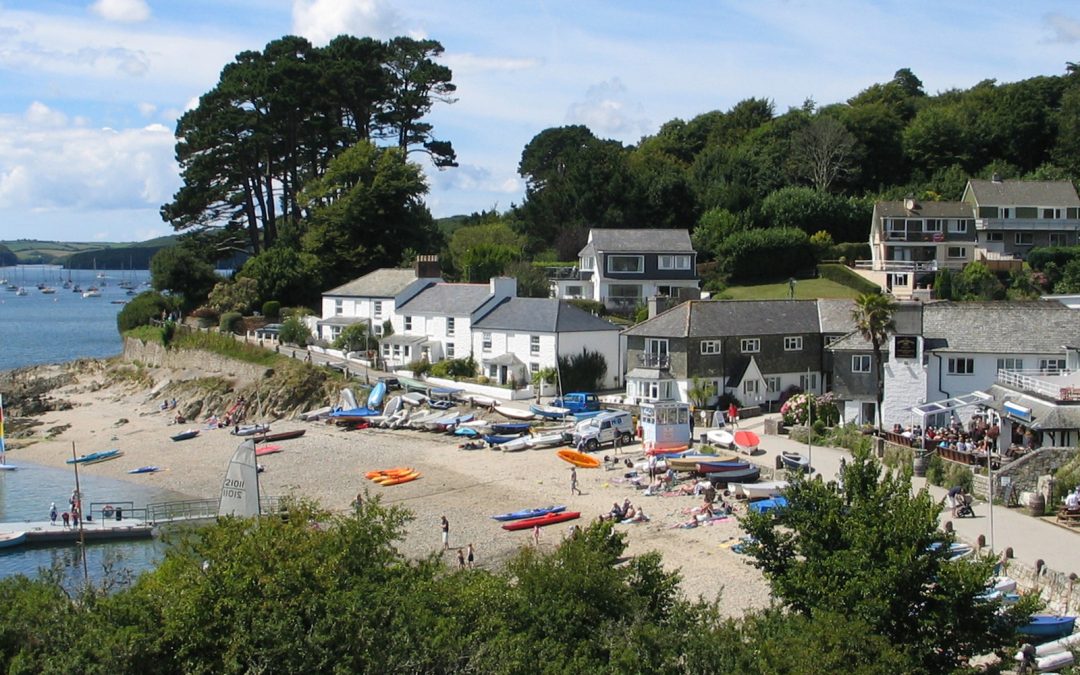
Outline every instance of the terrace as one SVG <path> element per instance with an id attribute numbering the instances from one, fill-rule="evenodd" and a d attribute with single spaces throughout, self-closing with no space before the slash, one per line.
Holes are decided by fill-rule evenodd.
<path id="1" fill-rule="evenodd" d="M 1018 390 L 1034 394 L 1053 401 L 1062 402 L 1080 402 L 1080 372 L 1063 369 L 1025 369 L 1023 370 L 998 370 L 996 379 L 998 383 Z"/>

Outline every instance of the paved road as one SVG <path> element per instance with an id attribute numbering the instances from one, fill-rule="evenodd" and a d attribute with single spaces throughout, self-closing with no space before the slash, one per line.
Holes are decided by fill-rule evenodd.
<path id="1" fill-rule="evenodd" d="M 992 532 L 991 527 L 991 510 L 986 502 L 979 502 L 974 507 L 976 518 L 953 519 L 949 508 L 943 510 L 941 518 L 942 525 L 950 519 L 959 538 L 974 545 L 980 535 L 984 536 L 987 545 L 999 552 L 1011 546 L 1015 558 L 1033 567 L 1037 560 L 1043 560 L 1051 570 L 1068 574 L 1072 572 L 1080 573 L 1080 532 L 1058 526 L 1046 519 L 1039 519 L 1028 516 L 1022 509 L 994 506 L 992 513 Z M 809 451 L 806 444 L 796 443 L 786 436 L 763 435 L 764 417 L 742 421 L 739 428 L 755 430 L 761 438 L 761 448 L 766 452 L 753 457 L 754 462 L 773 468 L 776 455 L 784 451 L 793 451 L 811 455 L 814 470 L 828 480 L 836 477 L 841 457 L 851 457 L 847 450 L 815 445 Z M 924 478 L 913 478 L 913 489 L 927 487 L 933 497 L 945 501 L 947 489 L 927 484 Z"/>

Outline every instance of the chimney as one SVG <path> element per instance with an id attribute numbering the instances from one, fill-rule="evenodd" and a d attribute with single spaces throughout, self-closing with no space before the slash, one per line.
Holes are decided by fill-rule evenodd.
<path id="1" fill-rule="evenodd" d="M 419 255 L 415 258 L 414 269 L 417 278 L 423 278 L 442 279 L 441 270 L 438 257 L 437 255 Z"/>
<path id="2" fill-rule="evenodd" d="M 517 296 L 517 280 L 513 277 L 491 277 L 489 281 L 489 289 L 492 297 L 500 298 L 512 298 Z"/>

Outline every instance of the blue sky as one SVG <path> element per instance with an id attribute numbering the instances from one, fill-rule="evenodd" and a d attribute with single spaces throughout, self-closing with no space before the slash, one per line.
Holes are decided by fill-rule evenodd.
<path id="1" fill-rule="evenodd" d="M 398 35 L 434 38 L 447 48 L 442 61 L 453 70 L 458 102 L 436 107 L 430 118 L 440 138 L 453 141 L 461 167 L 440 172 L 426 167 L 431 189 L 426 202 L 436 217 L 520 204 L 524 186 L 516 171 L 522 148 L 542 129 L 584 123 L 598 136 L 633 143 L 673 118 L 687 119 L 753 97 L 771 98 L 780 112 L 811 97 L 821 105 L 845 100 L 872 83 L 887 81 L 898 68 L 911 67 L 930 93 L 971 86 L 985 78 L 1004 82 L 1063 73 L 1066 61 L 1080 61 L 1080 6 L 1070 2 L 955 2 L 820 0 L 612 1 L 608 2 L 421 0 L 394 3 L 381 0 L 0 0 L 0 238 L 123 241 L 142 240 L 171 232 L 157 212 L 181 184 L 173 155 L 175 119 L 216 83 L 221 69 L 242 50 L 258 50 L 282 35 L 299 33 L 320 46 L 341 32 L 384 39 Z"/>

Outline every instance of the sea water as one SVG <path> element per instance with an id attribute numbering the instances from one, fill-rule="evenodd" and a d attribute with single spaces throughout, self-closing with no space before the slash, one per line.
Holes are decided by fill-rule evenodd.
<path id="1" fill-rule="evenodd" d="M 135 292 L 143 291 L 148 271 L 118 271 L 70 270 L 71 285 L 99 287 L 102 296 L 88 298 L 63 287 L 70 273 L 57 266 L 22 266 L 0 268 L 0 278 L 28 290 L 22 297 L 0 285 L 0 370 L 45 363 L 64 362 L 86 357 L 101 358 L 120 354 L 123 345 L 116 326 L 116 315 L 131 296 L 120 284 L 136 286 Z M 8 453 L 8 461 L 21 467 L 16 471 L 0 472 L 0 521 L 47 521 L 51 502 L 55 502 L 59 512 L 65 511 L 74 485 L 74 471 L 30 465 L 20 460 L 18 450 Z M 159 539 L 86 544 L 86 570 L 94 583 L 121 577 L 125 571 L 136 574 L 154 567 L 163 555 L 164 546 Z M 43 567 L 59 569 L 66 586 L 75 587 L 84 581 L 83 548 L 78 545 L 56 546 L 24 546 L 0 550 L 0 577 L 22 574 L 35 577 Z M 153 475 L 133 475 L 131 482 L 79 474 L 84 503 L 134 502 L 136 509 L 150 503 L 181 500 L 190 497 L 152 487 Z M 38 283 L 54 288 L 56 293 L 46 294 L 37 288 Z"/>

